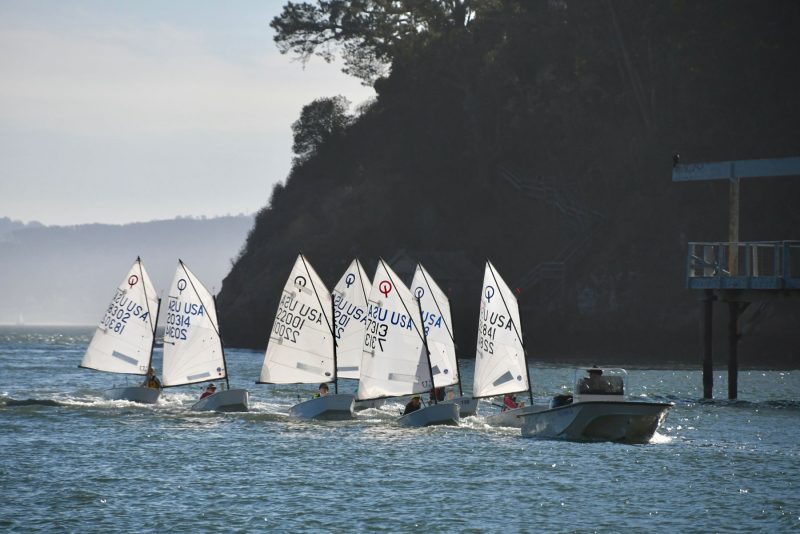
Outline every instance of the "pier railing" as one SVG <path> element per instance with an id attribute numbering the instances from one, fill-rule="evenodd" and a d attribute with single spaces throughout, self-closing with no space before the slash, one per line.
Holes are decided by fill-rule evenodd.
<path id="1" fill-rule="evenodd" d="M 767 290 L 800 289 L 800 241 L 761 241 L 759 242 L 690 242 L 687 259 L 687 287 L 691 289 L 762 289 Z"/>

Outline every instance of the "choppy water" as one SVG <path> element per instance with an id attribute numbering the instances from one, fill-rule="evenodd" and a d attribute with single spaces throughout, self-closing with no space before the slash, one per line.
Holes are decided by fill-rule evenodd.
<path id="1" fill-rule="evenodd" d="M 694 370 L 630 370 L 630 386 L 650 400 L 671 400 L 676 404 L 659 434 L 650 445 L 588 444 L 522 439 L 518 430 L 486 428 L 480 416 L 464 419 L 459 427 L 401 428 L 394 423 L 402 404 L 392 403 L 347 422 L 292 422 L 284 415 L 300 393 L 306 398 L 314 389 L 255 385 L 263 354 L 254 351 L 227 350 L 232 386 L 249 388 L 253 410 L 246 414 L 199 414 L 186 411 L 201 392 L 198 386 L 168 390 L 155 407 L 101 400 L 101 391 L 116 382 L 114 376 L 77 368 L 91 332 L 86 330 L 0 328 L 0 531 L 162 532 L 237 531 L 424 531 L 428 532 L 617 531 L 797 531 L 800 527 L 800 446 L 796 437 L 800 414 L 800 371 L 756 371 L 740 373 L 740 402 L 697 402 L 702 395 L 701 374 Z M 572 380 L 571 369 L 531 366 L 536 396 L 552 395 Z M 468 392 L 473 369 L 468 361 L 461 364 Z M 715 383 L 719 393 L 726 392 L 723 375 Z"/>

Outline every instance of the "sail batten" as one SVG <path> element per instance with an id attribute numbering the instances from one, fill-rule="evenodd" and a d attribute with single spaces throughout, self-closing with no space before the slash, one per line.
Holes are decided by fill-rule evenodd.
<path id="1" fill-rule="evenodd" d="M 158 299 L 153 285 L 141 260 L 137 258 L 126 276 L 117 288 L 79 366 L 102 371 L 122 374 L 145 375 L 150 364 L 154 334 L 154 315 L 158 307 Z"/>
<path id="2" fill-rule="evenodd" d="M 519 330 L 519 311 L 516 297 L 491 263 L 487 261 L 482 289 L 478 331 L 473 397 L 478 398 L 529 391 L 525 354 Z"/>
<path id="3" fill-rule="evenodd" d="M 333 325 L 331 321 L 332 299 L 322 280 L 304 256 L 300 253 L 284 287 L 273 324 L 258 383 L 289 384 L 330 382 L 335 380 L 334 347 Z"/>
<path id="4" fill-rule="evenodd" d="M 162 383 L 164 387 L 170 387 L 226 378 L 227 374 L 221 341 L 218 330 L 217 315 L 213 296 L 188 267 L 180 260 L 168 294 L 164 346 Z"/>

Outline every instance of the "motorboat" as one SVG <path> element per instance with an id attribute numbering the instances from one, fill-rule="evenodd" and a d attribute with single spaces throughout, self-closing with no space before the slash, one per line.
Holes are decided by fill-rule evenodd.
<path id="1" fill-rule="evenodd" d="M 596 442 L 605 441 L 632 443 L 648 443 L 666 417 L 673 404 L 635 400 L 631 400 L 625 393 L 627 374 L 624 369 L 604 369 L 593 367 L 576 371 L 573 395 L 555 395 L 551 401 L 549 408 L 522 414 L 522 437 Z"/>
<path id="2" fill-rule="evenodd" d="M 531 405 L 526 405 L 511 409 L 504 410 L 498 413 L 493 414 L 486 417 L 486 424 L 493 426 L 515 427 L 520 428 L 523 422 L 522 416 L 527 414 L 540 412 L 550 408 L 549 403 L 536 403 Z"/>

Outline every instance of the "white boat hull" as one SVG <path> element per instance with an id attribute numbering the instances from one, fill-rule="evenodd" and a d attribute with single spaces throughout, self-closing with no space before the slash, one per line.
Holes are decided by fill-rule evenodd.
<path id="1" fill-rule="evenodd" d="M 602 401 L 598 402 L 578 402 L 526 415 L 520 418 L 523 422 L 522 433 L 523 437 L 572 440 L 577 441 L 609 441 L 631 443 L 645 443 L 649 441 L 665 418 L 672 404 L 666 403 L 653 403 L 633 401 Z"/>
<path id="2" fill-rule="evenodd" d="M 103 395 L 106 399 L 113 400 L 123 400 L 145 404 L 153 404 L 157 402 L 161 392 L 161 388 L 152 388 L 136 386 L 130 387 L 122 387 L 109 389 L 104 391 Z"/>
<path id="3" fill-rule="evenodd" d="M 434 425 L 457 425 L 459 421 L 459 410 L 457 405 L 452 403 L 439 403 L 421 408 L 415 411 L 400 417 L 399 422 L 400 425 L 410 427 L 422 427 Z"/>
<path id="4" fill-rule="evenodd" d="M 190 409 L 194 411 L 240 412 L 245 412 L 249 410 L 249 392 L 244 389 L 228 389 L 217 392 L 196 402 Z"/>
<path id="5" fill-rule="evenodd" d="M 354 395 L 350 394 L 330 394 L 299 403 L 292 407 L 289 412 L 290 417 L 302 419 L 343 420 L 353 418 Z"/>
<path id="6" fill-rule="evenodd" d="M 386 399 L 373 399 L 371 400 L 366 400 L 360 401 L 356 400 L 354 403 L 354 411 L 361 411 L 367 409 L 375 409 L 379 408 L 384 405 Z"/>
<path id="7" fill-rule="evenodd" d="M 449 403 L 459 405 L 459 413 L 460 417 L 474 416 L 476 413 L 479 399 L 465 396 L 462 396 L 440 402 L 442 404 Z"/>
<path id="8" fill-rule="evenodd" d="M 486 423 L 492 426 L 496 426 L 520 428 L 523 426 L 523 420 L 521 416 L 526 414 L 535 413 L 549 409 L 549 404 L 536 404 L 504 411 L 486 417 Z"/>

